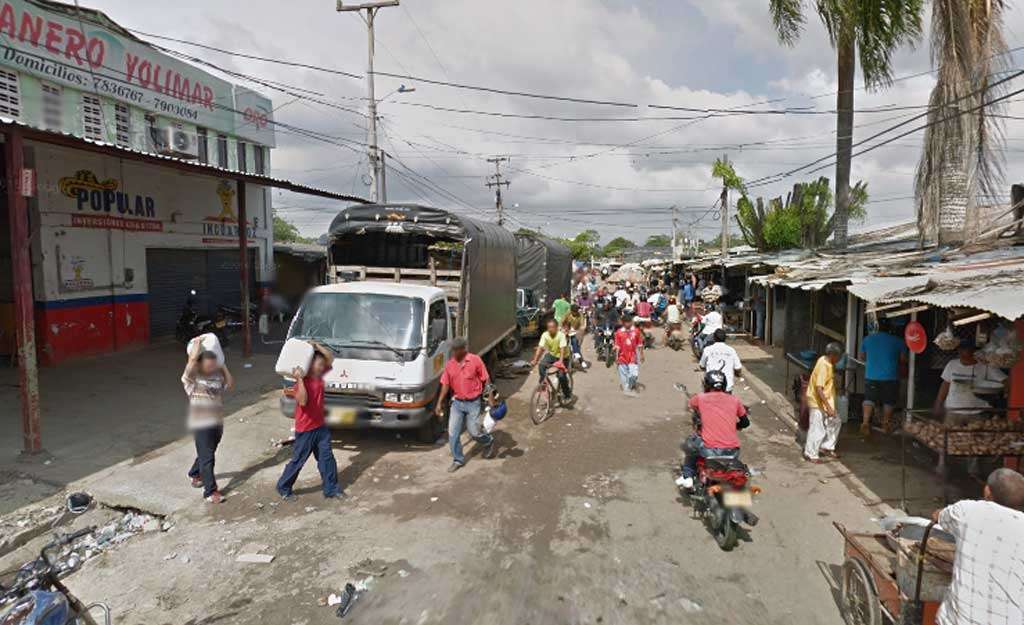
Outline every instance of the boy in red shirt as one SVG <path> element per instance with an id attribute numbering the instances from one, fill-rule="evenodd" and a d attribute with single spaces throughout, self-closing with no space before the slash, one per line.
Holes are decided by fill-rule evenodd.
<path id="1" fill-rule="evenodd" d="M 295 434 L 292 458 L 287 464 L 276 486 L 277 492 L 286 500 L 295 499 L 292 489 L 299 474 L 311 454 L 315 457 L 322 480 L 324 498 L 339 498 L 345 496 L 338 484 L 336 463 L 331 446 L 331 432 L 325 424 L 324 413 L 324 375 L 330 370 L 334 354 L 328 349 L 318 344 L 314 344 L 315 351 L 308 374 L 304 376 L 300 367 L 293 370 L 293 376 L 297 381 L 295 388 L 296 405 L 294 418 Z"/>
<path id="2" fill-rule="evenodd" d="M 644 338 L 642 332 L 634 326 L 632 317 L 627 315 L 622 320 L 622 326 L 614 333 L 614 347 L 620 383 L 624 394 L 631 397 L 637 396 L 636 387 L 639 374 L 639 364 L 644 360 Z"/>

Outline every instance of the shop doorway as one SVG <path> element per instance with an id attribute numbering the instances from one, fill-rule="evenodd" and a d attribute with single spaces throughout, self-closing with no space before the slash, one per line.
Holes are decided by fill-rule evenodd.
<path id="1" fill-rule="evenodd" d="M 189 291 L 196 290 L 194 301 L 198 313 L 205 316 L 212 316 L 220 305 L 239 307 L 241 299 L 239 254 L 237 250 L 222 250 L 148 249 L 146 260 L 151 340 L 174 335 L 175 328 Z M 255 249 L 249 249 L 250 277 L 249 294 L 252 299 L 256 293 L 255 266 L 257 257 Z"/>

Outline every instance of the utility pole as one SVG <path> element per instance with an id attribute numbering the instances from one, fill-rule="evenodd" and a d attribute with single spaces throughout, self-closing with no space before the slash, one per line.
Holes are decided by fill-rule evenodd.
<path id="1" fill-rule="evenodd" d="M 368 155 L 370 171 L 370 201 L 375 202 L 383 198 L 382 187 L 383 181 L 379 171 L 381 166 L 377 136 L 377 102 L 375 97 L 374 78 L 374 51 L 375 47 L 374 30 L 374 21 L 376 13 L 380 8 L 399 6 L 399 0 L 387 0 L 344 6 L 343 0 L 337 0 L 336 10 L 339 12 L 366 11 L 366 15 L 362 16 L 368 30 L 368 67 L 367 71 L 368 111 L 369 122 L 368 133 Z"/>
<path id="2" fill-rule="evenodd" d="M 677 205 L 671 206 L 672 212 L 672 224 L 671 243 L 673 260 L 676 260 L 675 256 L 677 243 L 677 230 L 678 226 L 677 211 Z"/>
<path id="3" fill-rule="evenodd" d="M 500 227 L 504 222 L 503 205 L 501 191 L 501 186 L 510 187 L 510 181 L 502 180 L 503 176 L 500 170 L 501 162 L 509 162 L 509 157 L 496 157 L 492 158 L 488 158 L 487 162 L 495 164 L 495 174 L 488 176 L 487 187 L 494 187 L 496 190 L 495 198 L 497 215 L 497 222 Z"/>
<path id="4" fill-rule="evenodd" d="M 728 186 L 723 182 L 723 187 L 721 195 L 721 207 L 720 211 L 721 217 L 721 252 L 723 263 L 723 272 L 724 270 L 724 262 L 727 260 L 729 251 L 729 193 Z M 728 163 L 728 157 L 724 156 L 723 160 Z"/>

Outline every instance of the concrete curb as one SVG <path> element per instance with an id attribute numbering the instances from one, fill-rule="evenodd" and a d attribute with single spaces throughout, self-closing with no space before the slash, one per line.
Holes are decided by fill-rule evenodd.
<path id="1" fill-rule="evenodd" d="M 798 422 L 794 415 L 794 408 L 786 396 L 774 390 L 766 383 L 752 374 L 746 369 L 743 373 L 744 380 L 754 392 L 764 400 L 771 411 L 793 431 L 795 437 L 801 433 Z M 842 482 L 869 507 L 878 510 L 879 516 L 903 513 L 887 503 L 852 472 L 842 461 L 837 461 L 829 464 L 838 465 L 843 468 L 836 477 Z M 798 442 L 796 437 L 794 443 Z"/>

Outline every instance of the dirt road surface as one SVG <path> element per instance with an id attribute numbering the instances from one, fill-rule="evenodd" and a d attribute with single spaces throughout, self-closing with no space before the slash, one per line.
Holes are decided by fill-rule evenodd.
<path id="1" fill-rule="evenodd" d="M 640 375 L 644 388 L 639 399 L 621 396 L 614 371 L 601 366 L 576 376 L 577 406 L 536 427 L 528 419 L 526 404 L 535 377 L 499 380 L 510 397 L 510 414 L 496 435 L 502 449 L 496 459 L 483 460 L 472 442 L 468 465 L 453 475 L 445 472 L 450 460 L 447 446 L 417 444 L 391 434 L 343 435 L 336 446 L 341 481 L 351 497 L 342 503 L 324 501 L 312 461 L 300 477 L 297 502 L 279 502 L 273 487 L 290 450 L 267 448 L 244 470 L 221 476 L 230 497 L 221 507 L 197 503 L 171 516 L 174 530 L 141 535 L 90 562 L 68 581 L 87 602 L 104 600 L 114 609 L 115 622 L 177 625 L 223 623 L 311 624 L 340 622 L 333 609 L 317 603 L 352 581 L 367 587 L 343 621 L 355 624 L 648 624 L 713 623 L 836 625 L 843 622 L 835 599 L 842 545 L 832 521 L 869 529 L 872 511 L 843 485 L 835 465 L 805 465 L 788 429 L 741 380 L 737 392 L 752 408 L 752 427 L 742 433 L 743 459 L 759 473 L 754 481 L 764 488 L 754 507 L 761 520 L 731 553 L 722 552 L 672 482 L 680 459 L 679 443 L 690 428 L 683 395 L 674 384 L 697 390 L 700 378 L 690 354 L 661 348 L 651 351 Z M 249 420 L 288 426 L 267 401 L 267 408 Z M 275 556 L 269 564 L 237 563 L 238 554 L 258 552 Z"/>

